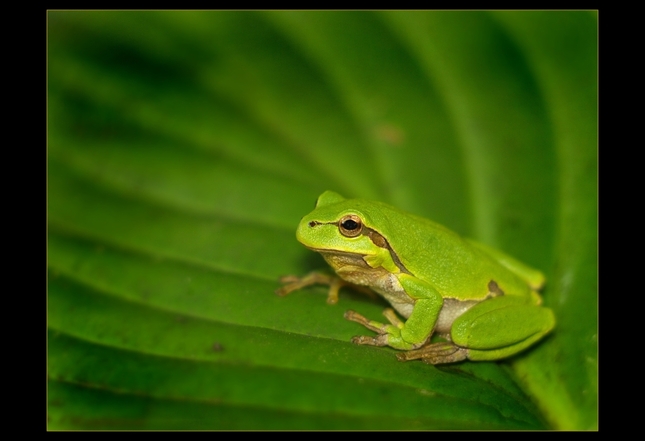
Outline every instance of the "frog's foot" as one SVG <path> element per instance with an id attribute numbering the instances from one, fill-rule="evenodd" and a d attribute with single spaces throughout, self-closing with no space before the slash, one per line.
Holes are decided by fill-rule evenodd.
<path id="1" fill-rule="evenodd" d="M 387 327 L 391 325 L 386 325 L 379 322 L 373 321 L 370 320 L 358 313 L 352 310 L 345 311 L 344 317 L 345 319 L 358 323 L 371 330 L 380 334 L 387 334 Z"/>
<path id="2" fill-rule="evenodd" d="M 285 296 L 290 293 L 308 286 L 318 284 L 329 285 L 329 289 L 327 299 L 327 304 L 336 304 L 338 300 L 339 291 L 342 286 L 352 285 L 335 276 L 332 276 L 316 272 L 313 272 L 303 277 L 299 277 L 291 275 L 282 277 L 279 281 L 285 285 L 276 290 L 275 293 L 280 296 Z"/>
<path id="3" fill-rule="evenodd" d="M 458 362 L 468 358 L 468 351 L 466 348 L 462 348 L 448 342 L 441 342 L 425 346 L 420 349 L 403 352 L 397 354 L 397 359 L 400 361 L 406 361 L 420 359 L 425 363 L 434 365 L 439 364 Z"/>
<path id="4" fill-rule="evenodd" d="M 384 346 L 388 345 L 388 334 L 387 327 L 392 325 L 387 325 L 374 321 L 370 320 L 358 313 L 352 310 L 345 311 L 344 317 L 348 320 L 358 323 L 379 334 L 375 337 L 361 336 L 356 336 L 352 337 L 351 342 L 355 344 L 378 346 Z"/>
<path id="5" fill-rule="evenodd" d="M 384 346 L 388 346 L 388 334 L 380 334 L 375 337 L 361 336 L 356 336 L 352 337 L 350 341 L 355 344 L 361 345 Z"/>
<path id="6" fill-rule="evenodd" d="M 397 317 L 392 309 L 388 308 L 383 312 L 385 316 L 392 324 L 383 324 L 379 322 L 370 320 L 355 311 L 349 310 L 345 312 L 344 317 L 348 320 L 358 323 L 371 330 L 379 334 L 375 337 L 363 336 L 356 336 L 351 339 L 352 343 L 363 345 L 382 346 L 386 346 L 395 344 L 401 340 L 400 334 L 400 330 L 403 324 Z"/>

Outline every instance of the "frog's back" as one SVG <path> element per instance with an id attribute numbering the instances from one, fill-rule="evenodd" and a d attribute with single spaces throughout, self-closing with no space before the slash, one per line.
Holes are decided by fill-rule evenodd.
<path id="1" fill-rule="evenodd" d="M 498 288 L 498 294 L 527 296 L 531 294 L 531 287 L 516 274 L 502 265 L 483 249 L 474 246 L 466 239 L 445 227 L 428 219 L 404 212 L 384 204 L 378 204 L 378 208 L 370 213 L 370 217 L 378 217 L 372 225 L 379 225 L 375 229 L 387 239 L 392 252 L 396 253 L 396 257 L 411 274 L 431 284 L 445 297 L 453 297 L 461 299 L 479 299 L 485 297 Z"/>

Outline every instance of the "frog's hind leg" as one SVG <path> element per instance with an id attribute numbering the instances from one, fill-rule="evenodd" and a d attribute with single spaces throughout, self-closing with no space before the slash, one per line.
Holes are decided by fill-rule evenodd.
<path id="1" fill-rule="evenodd" d="M 396 357 L 401 361 L 420 359 L 429 364 L 440 364 L 457 362 L 467 359 L 478 361 L 501 359 L 515 354 L 528 347 L 546 335 L 555 325 L 554 313 L 549 309 L 535 305 L 531 298 L 504 295 L 479 303 L 454 320 L 451 330 L 451 341 L 429 344 L 418 349 L 399 353 Z"/>
<path id="2" fill-rule="evenodd" d="M 530 299 L 508 295 L 491 299 L 474 306 L 454 321 L 451 331 L 452 342 L 459 347 L 467 348 L 469 360 L 496 360 L 513 355 L 530 346 L 544 336 L 554 328 L 555 322 L 554 314 L 550 309 L 532 304 Z"/>

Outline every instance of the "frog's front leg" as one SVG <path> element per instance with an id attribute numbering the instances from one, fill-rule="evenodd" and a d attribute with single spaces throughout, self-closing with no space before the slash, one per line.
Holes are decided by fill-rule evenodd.
<path id="1" fill-rule="evenodd" d="M 383 324 L 379 322 L 372 321 L 353 311 L 347 311 L 345 315 L 346 319 L 359 323 L 378 334 L 376 337 L 358 336 L 352 338 L 352 343 L 379 346 L 390 346 L 396 349 L 408 350 L 417 348 L 423 345 L 431 335 L 443 304 L 443 300 L 440 294 L 429 284 L 408 274 L 399 274 L 397 277 L 406 294 L 410 297 L 410 303 L 414 304 L 412 312 L 405 323 L 398 319 L 392 310 L 388 308 L 383 313 L 391 324 Z"/>
<path id="2" fill-rule="evenodd" d="M 338 302 L 339 291 L 342 286 L 351 285 L 338 277 L 317 272 L 313 272 L 303 277 L 291 276 L 284 276 L 279 281 L 285 285 L 274 292 L 280 296 L 285 296 L 290 293 L 308 286 L 318 284 L 329 285 L 329 289 L 327 299 L 327 304 L 334 304 Z"/>
<path id="3" fill-rule="evenodd" d="M 274 292 L 278 295 L 283 297 L 292 292 L 306 287 L 312 285 L 320 284 L 329 286 L 327 301 L 328 304 L 332 305 L 337 303 L 339 298 L 339 290 L 343 287 L 348 286 L 369 296 L 374 298 L 375 294 L 370 289 L 364 286 L 360 286 L 346 281 L 337 276 L 325 274 L 318 272 L 312 272 L 303 277 L 289 275 L 280 278 L 280 282 L 285 284 Z"/>

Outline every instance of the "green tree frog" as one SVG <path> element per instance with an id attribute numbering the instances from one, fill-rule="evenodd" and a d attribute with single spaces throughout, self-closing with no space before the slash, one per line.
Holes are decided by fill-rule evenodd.
<path id="1" fill-rule="evenodd" d="M 285 285 L 276 292 L 283 295 L 309 285 L 319 283 L 330 285 L 328 303 L 336 303 L 340 287 L 346 285 L 367 287 L 385 298 L 394 309 L 388 308 L 383 313 L 389 324 L 371 320 L 353 311 L 347 311 L 344 318 L 358 323 L 375 332 L 376 336 L 357 336 L 352 338 L 353 344 L 386 346 L 405 351 L 397 354 L 399 360 L 421 359 L 428 364 L 450 363 L 465 360 L 495 360 L 514 355 L 538 341 L 555 327 L 553 310 L 541 306 L 542 299 L 537 292 L 546 281 L 542 273 L 493 248 L 465 238 L 430 220 L 402 211 L 384 203 L 359 199 L 347 199 L 334 192 L 326 191 L 318 199 L 314 210 L 302 218 L 296 233 L 297 239 L 307 247 L 321 254 L 339 277 L 313 273 L 301 278 L 290 276 L 281 279 Z M 446 340 L 432 343 L 429 339 L 435 334 Z M 394 310 L 406 320 L 401 320 Z"/>

